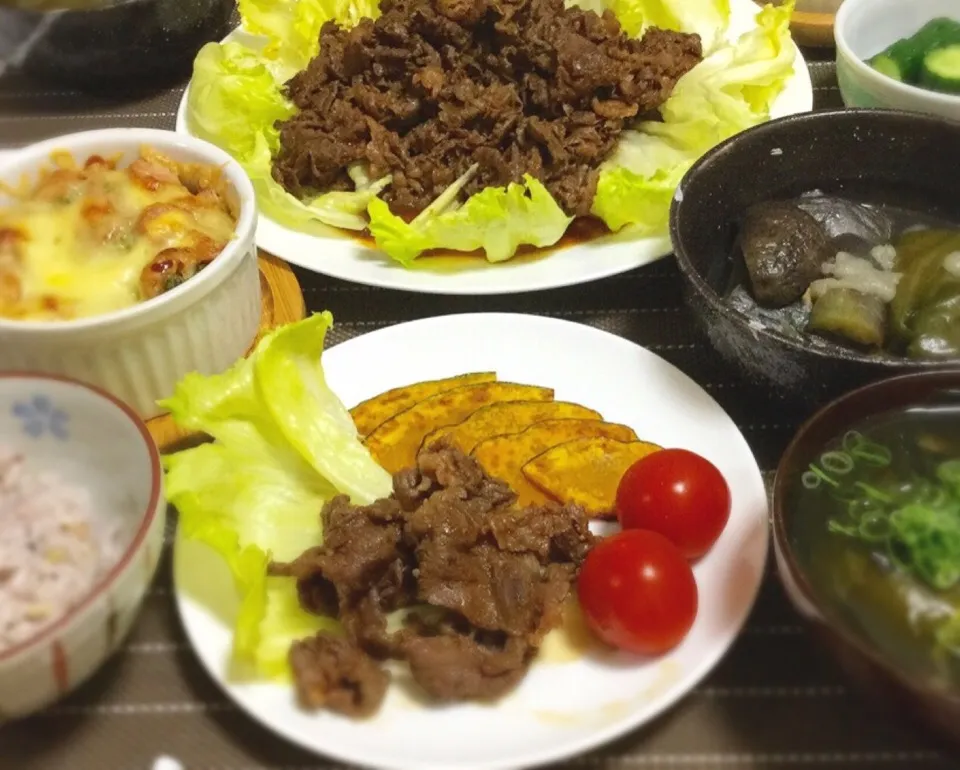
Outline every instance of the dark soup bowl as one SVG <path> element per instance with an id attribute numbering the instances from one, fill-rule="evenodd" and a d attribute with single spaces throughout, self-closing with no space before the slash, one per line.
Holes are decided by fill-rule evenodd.
<path id="1" fill-rule="evenodd" d="M 36 79 L 99 94 L 143 92 L 174 84 L 188 77 L 196 54 L 205 43 L 221 39 L 229 32 L 235 7 L 234 0 L 15 0 L 0 3 L 0 61 Z"/>
<path id="2" fill-rule="evenodd" d="M 897 707 L 955 743 L 960 742 L 960 368 L 903 375 L 874 382 L 833 401 L 802 426 L 783 456 L 774 482 L 773 507 L 774 547 L 779 576 L 789 598 L 816 637 L 857 683 L 894 714 Z"/>
<path id="3" fill-rule="evenodd" d="M 960 361 L 960 275 L 955 274 L 960 238 L 960 124 L 931 116 L 883 110 L 816 111 L 770 121 L 732 137 L 700 158 L 682 179 L 671 208 L 670 230 L 689 305 L 716 349 L 750 378 L 778 390 L 785 398 L 814 405 L 872 380 L 900 373 L 933 370 Z M 943 250 L 924 263 L 933 270 L 914 278 L 926 235 L 916 236 L 920 228 L 945 237 Z M 877 293 L 862 294 L 863 280 Z M 821 332 L 809 331 L 815 315 Z"/>

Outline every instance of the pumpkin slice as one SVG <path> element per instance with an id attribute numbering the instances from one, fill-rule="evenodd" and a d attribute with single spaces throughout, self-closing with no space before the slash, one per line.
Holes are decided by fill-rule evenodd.
<path id="1" fill-rule="evenodd" d="M 461 422 L 474 412 L 490 404 L 503 401 L 550 401 L 553 397 L 553 389 L 521 384 L 497 382 L 487 382 L 468 385 L 443 392 L 418 402 L 408 409 L 389 419 L 371 432 L 364 442 L 376 461 L 391 474 L 415 465 L 417 453 L 425 437 L 434 430 Z"/>
<path id="2" fill-rule="evenodd" d="M 581 505 L 590 516 L 607 518 L 615 515 L 615 499 L 620 480 L 628 468 L 641 458 L 661 449 L 657 444 L 641 441 L 624 442 L 605 437 L 593 437 L 573 440 L 550 448 L 524 465 L 522 471 L 527 480 L 551 498 L 561 503 L 573 503 Z"/>
<path id="3" fill-rule="evenodd" d="M 557 401 L 510 401 L 495 403 L 477 410 L 460 423 L 435 430 L 426 436 L 421 446 L 421 452 L 441 438 L 445 438 L 448 443 L 469 454 L 477 444 L 492 437 L 518 433 L 538 422 L 553 419 L 579 419 L 598 420 L 602 418 L 599 412 L 574 403 Z"/>
<path id="4" fill-rule="evenodd" d="M 418 402 L 443 392 L 467 385 L 483 382 L 491 382 L 497 379 L 496 372 L 478 372 L 465 374 L 445 379 L 420 382 L 386 391 L 357 405 L 350 412 L 361 440 L 369 435 L 375 428 L 400 413 L 408 409 Z"/>
<path id="5" fill-rule="evenodd" d="M 637 435 L 627 426 L 594 419 L 552 419 L 535 423 L 520 433 L 499 436 L 484 440 L 476 445 L 471 453 L 489 475 L 499 478 L 507 483 L 517 495 L 519 505 L 543 505 L 551 498 L 529 482 L 522 472 L 523 466 L 551 447 L 579 438 L 607 438 L 624 442 L 637 441 Z"/>

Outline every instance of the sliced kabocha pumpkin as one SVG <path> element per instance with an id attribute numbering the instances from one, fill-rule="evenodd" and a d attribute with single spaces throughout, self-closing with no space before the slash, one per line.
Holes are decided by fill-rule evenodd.
<path id="1" fill-rule="evenodd" d="M 361 438 L 365 438 L 377 427 L 398 414 L 408 409 L 418 402 L 442 392 L 477 383 L 496 381 L 497 375 L 493 371 L 464 374 L 449 378 L 419 382 L 386 391 L 355 406 L 350 412 Z"/>
<path id="2" fill-rule="evenodd" d="M 386 421 L 369 434 L 364 442 L 376 461 L 391 474 L 415 465 L 418 451 L 425 437 L 434 430 L 459 423 L 479 409 L 493 403 L 504 401 L 552 401 L 554 393 L 552 389 L 529 385 L 500 382 L 481 382 L 442 392 L 418 402 L 409 408 Z"/>
<path id="3" fill-rule="evenodd" d="M 545 420 L 535 423 L 519 433 L 497 436 L 478 443 L 471 453 L 489 475 L 505 481 L 518 496 L 518 505 L 543 505 L 551 499 L 527 479 L 522 470 L 526 464 L 550 448 L 575 439 L 604 438 L 624 442 L 636 441 L 637 437 L 633 430 L 627 426 L 595 419 L 576 419 L 569 418 Z"/>
<path id="4" fill-rule="evenodd" d="M 640 459 L 661 449 L 658 445 L 643 441 L 624 442 L 606 437 L 593 437 L 573 440 L 548 449 L 524 465 L 521 472 L 529 482 L 551 498 L 563 504 L 580 504 L 591 517 L 606 518 L 615 516 L 616 493 L 621 479 L 628 468 Z"/>
<path id="5" fill-rule="evenodd" d="M 491 404 L 475 411 L 460 423 L 434 430 L 425 437 L 420 448 L 422 452 L 442 438 L 468 455 L 481 442 L 492 437 L 519 433 L 534 424 L 545 420 L 566 418 L 573 419 L 601 420 L 601 413 L 575 403 L 556 401 L 508 401 Z"/>

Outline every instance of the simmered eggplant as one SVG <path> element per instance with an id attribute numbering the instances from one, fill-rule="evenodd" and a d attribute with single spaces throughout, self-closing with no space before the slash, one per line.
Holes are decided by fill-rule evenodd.
<path id="1" fill-rule="evenodd" d="M 960 357 L 960 279 L 951 268 L 956 255 L 960 250 L 960 231 L 946 230 L 925 230 L 905 234 L 897 244 L 897 269 L 903 273 L 890 309 L 892 327 L 905 347 L 908 356 L 916 358 Z"/>
<path id="2" fill-rule="evenodd" d="M 861 292 L 848 288 L 833 288 L 822 294 L 814 303 L 811 312 L 808 329 L 823 336 L 843 338 L 863 347 L 878 348 L 884 344 L 886 327 L 886 304 L 878 296 Z"/>
<path id="3" fill-rule="evenodd" d="M 944 282 L 939 293 L 932 298 L 914 317 L 912 334 L 907 350 L 909 356 L 915 358 L 960 358 L 960 279 L 955 279 L 951 282 Z"/>
<path id="4" fill-rule="evenodd" d="M 935 290 L 939 274 L 950 277 L 942 265 L 950 253 L 960 249 L 960 232 L 933 229 L 906 233 L 896 244 L 897 255 L 896 269 L 903 274 L 891 305 L 891 319 L 894 330 L 903 338 L 909 338 L 913 316 Z"/>
<path id="5" fill-rule="evenodd" d="M 787 202 L 761 203 L 748 209 L 744 217 L 740 234 L 740 244 L 754 297 L 761 306 L 782 307 L 798 300 L 812 281 L 820 275 L 823 262 L 828 258 L 828 239 L 823 229 L 812 216 L 793 203 Z"/>

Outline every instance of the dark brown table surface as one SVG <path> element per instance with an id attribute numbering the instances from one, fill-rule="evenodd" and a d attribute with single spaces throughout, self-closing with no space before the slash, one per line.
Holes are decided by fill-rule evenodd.
<path id="1" fill-rule="evenodd" d="M 603 770 L 743 770 L 803 768 L 829 769 L 938 770 L 960 766 L 959 758 L 942 753 L 929 736 L 875 713 L 812 644 L 786 600 L 771 567 L 755 609 L 740 639 L 708 679 L 665 716 L 605 749 L 566 762 L 563 767 Z M 123 651 L 75 695 L 32 719 L 0 727 L 0 767 L 4 770 L 148 770 L 159 755 L 175 757 L 188 770 L 317 770 L 340 767 L 287 745 L 236 710 L 201 669 L 185 641 L 174 610 L 168 553 L 138 622 Z M 681 301 L 679 276 L 672 260 L 668 259 L 626 274 L 583 286 L 530 294 L 477 298 L 418 295 L 368 288 L 298 270 L 308 310 L 332 309 L 337 322 L 329 343 L 335 344 L 377 328 L 427 316 L 474 311 L 510 311 L 561 317 L 608 330 L 647 347 L 686 372 L 710 392 L 738 423 L 766 472 L 772 470 L 784 445 L 805 415 L 789 408 L 772 392 L 746 383 L 714 354 Z M 147 98 L 116 101 L 32 83 L 9 75 L 0 79 L 0 148 L 13 147 L 58 134 L 109 126 L 174 127 L 180 88 Z M 841 106 L 830 52 L 808 52 L 818 109 Z"/>

